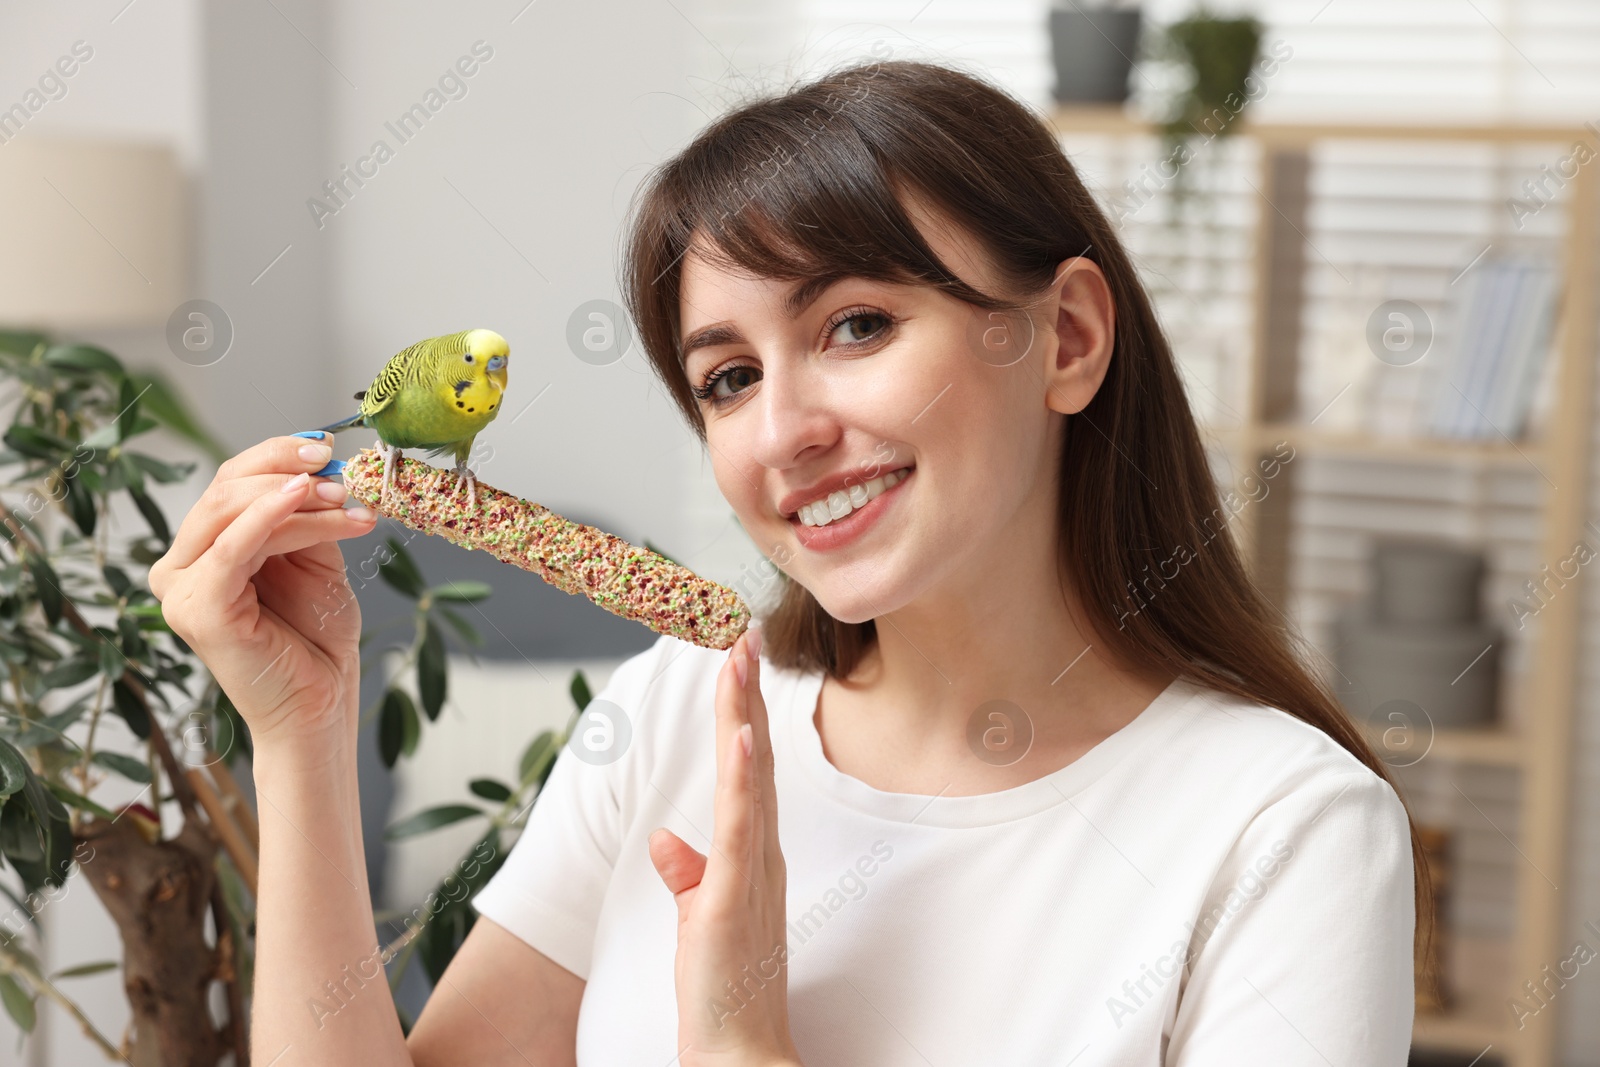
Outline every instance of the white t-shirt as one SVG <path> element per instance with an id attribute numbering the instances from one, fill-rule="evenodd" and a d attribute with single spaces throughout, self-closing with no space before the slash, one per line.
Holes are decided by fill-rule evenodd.
<path id="1" fill-rule="evenodd" d="M 813 718 L 823 678 L 762 664 L 762 688 L 771 721 L 782 846 L 788 871 L 789 997 L 793 1041 L 808 1067 L 1154 1067 L 1403 1067 L 1413 1021 L 1413 878 L 1406 812 L 1391 787 L 1322 732 L 1288 714 L 1178 680 L 1122 729 L 1058 772 L 994 794 L 946 797 L 881 792 L 828 763 Z M 624 710 L 632 736 L 615 762 L 593 766 L 565 748 L 505 865 L 473 900 L 477 910 L 587 981 L 576 1034 L 579 1067 L 669 1067 L 678 1053 L 674 968 L 677 909 L 649 859 L 646 837 L 663 825 L 704 853 L 713 822 L 715 678 L 727 655 L 666 637 L 621 665 L 597 697 Z"/>

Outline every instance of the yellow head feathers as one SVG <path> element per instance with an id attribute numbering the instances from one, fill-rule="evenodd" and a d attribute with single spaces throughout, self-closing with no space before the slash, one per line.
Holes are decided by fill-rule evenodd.
<path id="1" fill-rule="evenodd" d="M 494 331 L 480 328 L 468 331 L 465 338 L 465 346 L 468 351 L 487 360 L 495 356 L 505 357 L 509 355 L 509 345 L 505 338 Z"/>
<path id="2" fill-rule="evenodd" d="M 485 377 L 501 391 L 505 389 L 507 381 L 507 365 L 509 357 L 509 344 L 502 335 L 487 329 L 475 329 L 467 332 L 464 341 L 463 359 L 481 368 Z"/>

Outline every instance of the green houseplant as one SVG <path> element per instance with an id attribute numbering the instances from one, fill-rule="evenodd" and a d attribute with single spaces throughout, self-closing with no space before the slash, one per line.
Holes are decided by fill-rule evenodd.
<path id="1" fill-rule="evenodd" d="M 1190 16 L 1166 27 L 1161 33 L 1157 51 L 1181 67 L 1183 88 L 1171 100 L 1164 128 L 1169 138 L 1184 138 L 1196 135 L 1225 136 L 1252 95 L 1248 84 L 1260 47 L 1262 31 L 1260 23 L 1252 17 L 1222 17 L 1202 8 Z"/>
<path id="2" fill-rule="evenodd" d="M 108 1058 L 138 1065 L 212 1065 L 229 1053 L 247 1065 L 254 871 L 245 813 L 228 767 L 249 752 L 249 736 L 236 712 L 186 645 L 167 628 L 145 580 L 145 569 L 166 550 L 172 529 L 149 490 L 188 479 L 195 466 L 173 464 L 141 449 L 140 438 L 160 429 L 218 460 L 224 453 L 158 377 L 131 373 L 111 354 L 91 346 L 55 343 L 38 333 L 0 332 L 0 392 L 11 404 L 0 451 L 0 894 L 0 1004 L 25 1033 L 33 1031 L 41 1000 L 61 1009 Z M 473 923 L 469 895 L 496 870 L 590 694 L 581 672 L 570 686 L 577 708 L 564 731 L 544 731 L 528 743 L 514 783 L 479 777 L 467 787 L 476 800 L 413 813 L 389 829 L 399 839 L 467 819 L 483 819 L 483 832 L 418 909 L 388 916 L 401 931 L 383 953 L 395 983 L 415 958 L 436 981 Z M 386 765 L 411 754 L 447 699 L 446 629 L 466 645 L 480 643 L 463 610 L 489 594 L 480 583 L 427 584 L 400 542 L 391 539 L 373 556 L 378 576 L 414 602 L 410 616 L 390 623 L 410 630 L 411 640 L 390 648 L 375 638 L 389 623 L 367 630 L 362 645 L 385 679 L 381 698 L 371 709 Z M 120 931 L 122 957 L 48 974 L 34 948 L 39 917 L 76 877 L 87 882 Z M 133 1019 L 117 1042 L 100 1032 L 67 991 L 73 978 L 120 967 Z M 137 801 L 111 809 L 103 801 L 109 783 L 123 792 L 141 786 Z M 218 1026 L 207 1003 L 220 982 L 229 1014 Z M 177 824 L 161 815 L 168 801 L 179 807 Z M 126 731 L 119 745 L 106 745 L 113 728 Z M 239 798 L 231 816 L 219 793 Z"/>
<path id="3" fill-rule="evenodd" d="M 1264 90 L 1263 72 L 1256 69 L 1262 34 L 1261 24 L 1251 17 L 1221 17 L 1202 7 L 1189 17 L 1152 32 L 1147 48 L 1150 55 L 1165 64 L 1171 76 L 1172 88 L 1159 103 L 1165 115 L 1158 125 L 1163 135 L 1163 158 L 1157 170 L 1164 182 L 1170 182 L 1170 221 L 1175 224 L 1191 193 L 1190 163 L 1205 156 L 1211 142 L 1231 135 L 1246 106 Z"/>

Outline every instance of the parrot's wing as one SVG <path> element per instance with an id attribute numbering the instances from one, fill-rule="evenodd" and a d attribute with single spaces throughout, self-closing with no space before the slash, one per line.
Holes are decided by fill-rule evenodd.
<path id="1" fill-rule="evenodd" d="M 432 338 L 415 343 L 392 357 L 365 392 L 360 409 L 363 417 L 370 418 L 382 411 L 407 388 L 421 383 L 432 374 L 436 374 L 443 363 L 460 355 L 470 330 L 455 334 Z"/>
<path id="2" fill-rule="evenodd" d="M 428 342 L 424 341 L 406 348 L 391 358 L 362 396 L 360 410 L 363 417 L 370 417 L 384 410 L 404 388 L 409 383 L 415 380 L 421 363 L 420 356 Z"/>

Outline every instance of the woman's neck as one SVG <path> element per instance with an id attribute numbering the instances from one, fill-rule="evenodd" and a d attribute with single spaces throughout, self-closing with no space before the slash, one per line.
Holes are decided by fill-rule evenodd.
<path id="1" fill-rule="evenodd" d="M 1119 661 L 1085 625 L 1069 582 L 1050 580 L 996 560 L 992 568 L 963 568 L 963 574 L 985 574 L 982 581 L 955 582 L 940 593 L 876 618 L 876 641 L 847 680 L 827 680 L 815 719 L 828 758 L 841 770 L 886 791 L 954 795 L 992 792 L 1029 781 L 1065 766 L 1136 717 L 1173 679 L 1158 672 L 1136 670 Z M 1010 730 L 1014 738 L 1032 735 L 1020 759 L 995 748 Z"/>

